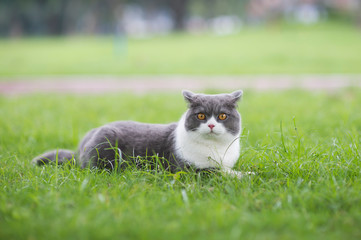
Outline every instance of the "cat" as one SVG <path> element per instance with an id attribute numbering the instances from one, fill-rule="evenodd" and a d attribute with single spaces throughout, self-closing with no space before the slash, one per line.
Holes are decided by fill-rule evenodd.
<path id="1" fill-rule="evenodd" d="M 34 158 L 32 162 L 37 165 L 42 165 L 54 162 L 61 164 L 74 160 L 83 168 L 92 167 L 112 170 L 117 166 L 124 167 L 129 161 L 137 163 L 138 158 L 147 158 L 153 156 L 163 168 L 175 172 L 191 167 L 198 170 L 207 169 L 218 169 L 241 178 L 243 173 L 232 170 L 240 155 L 241 116 L 237 109 L 237 104 L 244 92 L 239 90 L 229 94 L 219 94 L 215 95 L 197 94 L 184 89 L 183 94 L 185 100 L 188 104 L 188 109 L 177 123 L 165 124 L 150 124 L 128 121 L 118 121 L 90 130 L 80 142 L 77 153 L 61 149 L 48 152 Z"/>

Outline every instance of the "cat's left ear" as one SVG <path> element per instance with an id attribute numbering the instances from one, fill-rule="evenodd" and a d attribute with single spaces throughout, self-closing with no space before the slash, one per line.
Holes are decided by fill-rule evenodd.
<path id="1" fill-rule="evenodd" d="M 192 103 L 193 101 L 193 99 L 196 94 L 192 92 L 187 90 L 183 90 L 182 93 L 185 99 L 188 103 Z"/>
<path id="2" fill-rule="evenodd" d="M 233 92 L 229 95 L 233 98 L 232 99 L 234 102 L 235 103 L 240 100 L 243 94 L 243 91 L 242 90 L 238 90 L 238 91 Z"/>

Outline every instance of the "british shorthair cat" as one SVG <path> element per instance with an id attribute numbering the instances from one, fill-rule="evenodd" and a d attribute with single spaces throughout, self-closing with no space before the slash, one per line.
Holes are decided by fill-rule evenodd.
<path id="1" fill-rule="evenodd" d="M 62 164 L 66 162 L 75 160 L 82 168 L 89 167 L 104 168 L 112 170 L 117 166 L 121 168 L 130 162 L 136 163 L 141 158 L 148 158 L 155 155 L 163 168 L 175 172 L 190 167 L 201 169 L 216 168 L 241 178 L 242 173 L 232 170 L 240 155 L 241 116 L 237 110 L 237 103 L 244 92 L 240 90 L 229 94 L 208 95 L 204 94 L 196 94 L 189 91 L 183 91 L 183 95 L 188 105 L 188 109 L 182 116 L 178 122 L 169 124 L 150 124 L 128 121 L 118 121 L 90 130 L 81 141 L 76 152 L 65 150 L 55 150 L 42 154 L 34 159 L 33 163 L 40 165 L 55 162 Z"/>

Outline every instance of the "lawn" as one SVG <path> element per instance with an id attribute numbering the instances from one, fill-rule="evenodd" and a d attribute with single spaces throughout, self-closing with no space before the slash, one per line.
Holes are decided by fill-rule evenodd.
<path id="1" fill-rule="evenodd" d="M 32 158 L 43 151 L 57 147 L 75 149 L 79 140 L 89 129 L 111 121 L 126 119 L 156 123 L 166 123 L 178 120 L 187 107 L 181 95 L 168 93 L 139 95 L 127 94 L 113 94 L 92 96 L 58 95 L 26 95 L 15 97 L 0 97 L 0 239 L 278 239 L 361 239 L 361 154 L 360 146 L 361 134 L 360 89 L 344 89 L 334 93 L 294 91 L 274 92 L 258 92 L 246 91 L 239 108 L 243 117 L 242 154 L 235 168 L 244 171 L 255 171 L 256 175 L 239 180 L 220 173 L 202 173 L 188 172 L 175 174 L 128 169 L 121 173 L 112 173 L 79 169 L 75 167 L 35 167 L 30 164 Z"/>
<path id="2" fill-rule="evenodd" d="M 361 35 L 360 30 L 349 26 L 338 24 L 320 24 L 313 26 L 285 26 L 281 25 L 267 28 L 245 28 L 238 34 L 219 37 L 209 33 L 199 35 L 177 34 L 140 39 L 118 37 L 84 37 L 76 36 L 49 38 L 0 39 L 0 75 L 1 79 L 11 76 L 87 75 L 148 75 L 171 74 L 200 75 L 229 75 L 252 74 L 360 74 L 361 52 Z"/>

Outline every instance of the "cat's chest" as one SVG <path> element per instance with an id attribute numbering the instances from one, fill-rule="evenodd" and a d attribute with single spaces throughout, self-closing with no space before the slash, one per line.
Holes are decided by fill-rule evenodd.
<path id="1" fill-rule="evenodd" d="M 195 136 L 184 131 L 178 130 L 176 138 L 176 154 L 182 158 L 185 161 L 196 167 L 201 169 L 206 168 L 217 168 L 221 167 L 232 168 L 237 161 L 239 157 L 240 153 L 240 148 L 239 141 L 237 137 L 231 135 L 223 137 L 220 139 L 213 138 L 207 139 L 200 139 Z"/>

